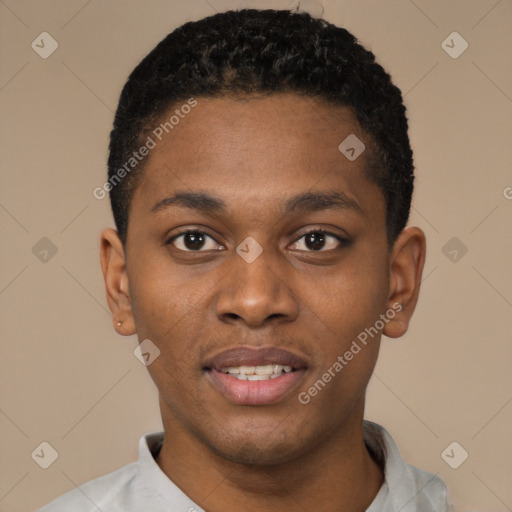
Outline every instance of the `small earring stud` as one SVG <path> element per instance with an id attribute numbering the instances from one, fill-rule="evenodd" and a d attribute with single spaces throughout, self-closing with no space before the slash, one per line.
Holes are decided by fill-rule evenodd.
<path id="1" fill-rule="evenodd" d="M 117 325 L 119 328 L 122 324 L 122 321 L 117 321 Z"/>

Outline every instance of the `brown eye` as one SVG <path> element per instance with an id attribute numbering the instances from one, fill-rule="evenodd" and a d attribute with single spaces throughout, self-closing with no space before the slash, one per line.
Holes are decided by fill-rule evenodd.
<path id="1" fill-rule="evenodd" d="M 293 249 L 301 251 L 312 252 L 321 252 L 335 249 L 341 246 L 345 240 L 338 236 L 319 229 L 313 230 L 301 236 L 294 244 Z M 299 242 L 304 239 L 303 243 Z"/>
<path id="2" fill-rule="evenodd" d="M 201 249 L 208 250 L 215 250 L 218 245 L 212 237 L 203 231 L 193 230 L 188 230 L 172 237 L 167 243 L 173 245 L 178 249 L 187 252 L 202 252 Z"/>

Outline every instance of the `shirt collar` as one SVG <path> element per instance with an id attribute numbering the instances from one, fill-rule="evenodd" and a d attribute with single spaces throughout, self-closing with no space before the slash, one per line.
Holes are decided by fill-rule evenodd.
<path id="1" fill-rule="evenodd" d="M 138 477 L 141 487 L 141 491 L 150 498 L 153 505 L 153 510 L 168 509 L 170 505 L 173 510 L 194 510 L 198 512 L 206 512 L 194 502 L 171 480 L 167 476 L 161 469 L 156 462 L 154 458 L 159 452 L 164 439 L 164 432 L 154 432 L 145 435 L 140 438 L 139 445 L 139 460 Z"/>
<path id="2" fill-rule="evenodd" d="M 381 490 L 384 494 L 386 485 L 388 496 L 387 505 L 389 500 L 389 510 L 398 510 L 405 512 L 421 510 L 427 512 L 433 511 L 440 512 L 447 510 L 448 494 L 446 486 L 438 476 L 419 469 L 405 462 L 390 434 L 382 426 L 366 420 L 363 423 L 363 431 L 365 443 L 369 449 L 375 454 L 377 458 L 384 461 L 384 473 L 385 481 Z M 369 511 L 374 509 L 370 507 Z"/>
<path id="3" fill-rule="evenodd" d="M 388 498 L 392 504 L 391 510 L 400 510 L 404 512 L 416 509 L 417 496 L 422 493 L 426 496 L 422 499 L 425 503 L 430 502 L 430 496 L 434 496 L 432 504 L 440 508 L 431 510 L 443 510 L 447 492 L 443 482 L 435 475 L 422 471 L 407 464 L 402 458 L 395 443 L 389 433 L 381 425 L 365 420 L 363 424 L 364 441 L 374 458 L 384 466 L 384 473 L 385 481 L 375 500 Z M 138 476 L 143 492 L 155 502 L 159 501 L 172 506 L 179 510 L 185 510 L 194 509 L 198 512 L 205 512 L 190 499 L 160 468 L 154 458 L 158 453 L 164 440 L 164 432 L 152 432 L 141 437 L 139 443 L 139 461 Z M 368 510 L 372 510 L 374 501 Z"/>

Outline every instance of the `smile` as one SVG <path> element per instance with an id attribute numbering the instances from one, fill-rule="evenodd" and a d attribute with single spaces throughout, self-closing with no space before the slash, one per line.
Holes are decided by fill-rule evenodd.
<path id="1" fill-rule="evenodd" d="M 274 346 L 259 347 L 241 346 L 236 345 L 204 360 L 202 366 L 205 376 L 216 392 L 229 402 L 236 405 L 247 405 L 256 406 L 269 405 L 288 398 L 298 389 L 307 369 L 307 360 L 299 354 Z"/>
<path id="2" fill-rule="evenodd" d="M 236 366 L 225 368 L 221 368 L 221 372 L 239 380 L 260 381 L 278 378 L 285 374 L 293 371 L 293 366 L 277 364 L 267 364 L 269 365 L 251 366 Z"/>

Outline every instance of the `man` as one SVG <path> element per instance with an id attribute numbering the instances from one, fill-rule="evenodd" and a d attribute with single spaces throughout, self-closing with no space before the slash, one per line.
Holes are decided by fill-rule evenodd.
<path id="1" fill-rule="evenodd" d="M 122 92 L 111 135 L 107 184 L 117 230 L 107 229 L 101 234 L 101 261 L 114 327 L 121 335 L 138 335 L 142 356 L 159 391 L 164 433 L 147 434 L 139 442 L 139 461 L 74 489 L 40 511 L 184 511 L 287 510 L 356 512 L 399 511 L 442 512 L 448 510 L 447 490 L 439 478 L 404 463 L 390 435 L 381 426 L 363 420 L 366 389 L 378 356 L 381 334 L 394 339 L 405 333 L 417 302 L 425 256 L 425 236 L 418 227 L 406 227 L 413 188 L 413 163 L 402 96 L 385 71 L 349 32 L 301 12 L 244 10 L 227 12 L 182 26 L 165 38 L 132 72 Z"/>

